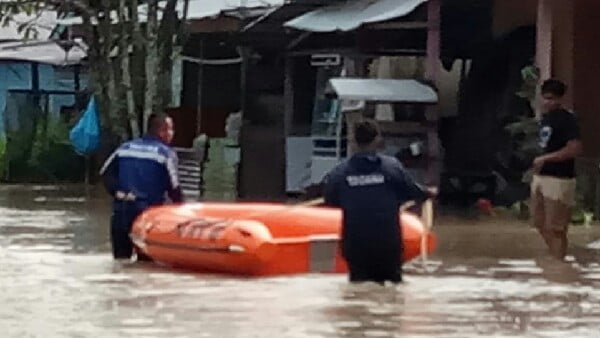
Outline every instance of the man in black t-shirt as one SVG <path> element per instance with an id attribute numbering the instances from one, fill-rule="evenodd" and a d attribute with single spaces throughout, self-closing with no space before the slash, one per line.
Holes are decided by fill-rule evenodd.
<path id="1" fill-rule="evenodd" d="M 531 186 L 532 209 L 533 221 L 549 248 L 552 255 L 560 259 L 565 258 L 567 247 L 567 232 L 575 200 L 575 159 L 581 152 L 581 143 L 579 139 L 579 130 L 575 116 L 563 107 L 562 100 L 566 91 L 566 85 L 558 80 L 551 79 L 544 82 L 541 89 L 543 108 L 543 115 L 540 122 L 539 137 L 539 144 L 543 154 L 535 159 L 533 163 L 534 175 Z"/>

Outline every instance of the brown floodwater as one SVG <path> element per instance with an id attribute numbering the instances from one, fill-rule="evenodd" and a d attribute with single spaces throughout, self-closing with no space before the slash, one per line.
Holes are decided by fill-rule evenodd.
<path id="1" fill-rule="evenodd" d="M 274 278 L 236 278 L 177 271 L 147 263 L 115 263 L 109 254 L 108 231 L 109 203 L 101 189 L 86 190 L 81 187 L 10 186 L 0 188 L 0 330 L 2 337 L 354 337 L 600 337 L 600 247 L 598 227 L 574 227 L 571 233 L 570 255 L 567 263 L 557 263 L 546 257 L 543 244 L 534 231 L 523 223 L 502 218 L 470 219 L 439 217 L 434 228 L 439 237 L 439 247 L 424 266 L 419 259 L 406 266 L 406 283 L 398 286 L 349 285 L 344 275 L 308 275 Z"/>

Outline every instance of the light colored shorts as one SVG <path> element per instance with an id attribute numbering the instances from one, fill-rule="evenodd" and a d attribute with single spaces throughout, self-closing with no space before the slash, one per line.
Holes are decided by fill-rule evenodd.
<path id="1" fill-rule="evenodd" d="M 540 230 L 563 231 L 567 231 L 569 225 L 571 221 L 572 212 L 575 202 L 575 191 L 576 183 L 575 179 L 560 178 L 549 176 L 534 175 L 531 185 L 531 213 L 533 221 L 533 225 Z"/>

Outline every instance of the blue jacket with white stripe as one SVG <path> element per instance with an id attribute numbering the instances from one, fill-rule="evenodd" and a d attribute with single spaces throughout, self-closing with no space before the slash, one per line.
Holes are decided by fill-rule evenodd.
<path id="1" fill-rule="evenodd" d="M 177 170 L 177 155 L 171 148 L 155 137 L 147 135 L 124 143 L 108 158 L 101 169 L 100 174 L 104 176 L 106 189 L 114 196 L 118 192 L 134 194 L 136 202 L 147 206 L 163 204 L 167 193 L 173 202 L 182 202 L 182 197 Z"/>

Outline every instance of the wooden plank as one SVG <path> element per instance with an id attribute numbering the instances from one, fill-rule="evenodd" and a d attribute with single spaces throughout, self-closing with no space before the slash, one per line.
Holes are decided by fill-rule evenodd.
<path id="1" fill-rule="evenodd" d="M 416 21 L 418 22 L 390 22 L 373 24 L 366 26 L 367 28 L 374 29 L 423 29 L 428 28 L 428 23 L 426 22 L 420 22 Z"/>
<path id="2" fill-rule="evenodd" d="M 241 26 L 241 23 L 239 19 L 230 17 L 220 16 L 216 18 L 198 19 L 190 19 L 188 25 L 190 33 L 203 33 L 226 32 L 235 32 L 239 30 Z"/>
<path id="3" fill-rule="evenodd" d="M 203 157 L 196 149 L 190 148 L 174 148 L 179 158 L 178 171 L 180 183 L 184 196 L 185 200 L 199 200 L 203 193 Z"/>
<path id="4" fill-rule="evenodd" d="M 436 129 L 436 125 L 428 125 L 428 123 L 414 122 L 398 122 L 382 121 L 378 121 L 382 134 L 424 134 Z"/>

